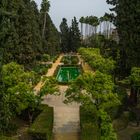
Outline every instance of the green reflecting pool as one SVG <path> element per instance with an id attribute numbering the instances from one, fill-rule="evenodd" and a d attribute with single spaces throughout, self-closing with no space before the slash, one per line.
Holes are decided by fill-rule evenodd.
<path id="1" fill-rule="evenodd" d="M 56 79 L 57 77 L 58 82 L 68 82 L 75 79 L 79 76 L 81 72 L 80 73 L 80 68 L 76 67 L 60 67 L 58 71 L 57 75 Z"/>

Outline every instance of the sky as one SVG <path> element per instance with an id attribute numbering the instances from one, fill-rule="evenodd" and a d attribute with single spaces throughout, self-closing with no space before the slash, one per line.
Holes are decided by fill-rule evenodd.
<path id="1" fill-rule="evenodd" d="M 71 20 L 74 16 L 78 19 L 82 16 L 92 16 L 90 15 L 101 17 L 99 16 L 103 16 L 105 12 L 109 12 L 109 5 L 107 5 L 106 0 L 50 0 L 51 8 L 50 6 L 50 11 L 49 13 L 51 17 L 53 22 L 59 30 L 59 26 L 62 20 L 62 18 L 66 18 L 68 21 L 69 26 L 71 22 Z M 35 0 L 38 5 L 39 9 L 42 0 Z"/>

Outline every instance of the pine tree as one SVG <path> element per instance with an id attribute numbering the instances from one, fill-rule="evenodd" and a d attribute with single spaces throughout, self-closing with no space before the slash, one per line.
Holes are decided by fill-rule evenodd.
<path id="1" fill-rule="evenodd" d="M 69 41 L 68 43 L 69 35 L 69 28 L 67 23 L 67 19 L 63 18 L 61 24 L 60 24 L 61 38 L 61 51 L 65 53 L 68 52 L 69 48 Z"/>
<path id="2" fill-rule="evenodd" d="M 76 17 L 74 17 L 73 21 L 72 19 L 72 24 L 70 28 L 70 33 L 71 43 L 70 48 L 71 46 L 71 51 L 76 52 L 80 46 L 80 41 L 81 43 L 80 36 L 81 38 L 80 33 L 80 31 L 78 25 L 78 23 Z"/>
<path id="3" fill-rule="evenodd" d="M 140 1 L 138 0 L 128 0 L 130 1 L 122 0 L 107 0 L 107 3 L 114 5 L 114 8 L 111 9 L 116 12 L 117 16 L 115 18 L 115 25 L 116 25 L 119 36 L 120 56 L 120 63 L 119 61 L 120 69 L 120 73 L 123 77 L 128 75 L 129 74 L 132 67 L 136 66 L 140 66 L 140 46 L 140 35 L 139 37 L 140 21 L 139 19 L 140 15 L 139 9 L 140 5 Z"/>

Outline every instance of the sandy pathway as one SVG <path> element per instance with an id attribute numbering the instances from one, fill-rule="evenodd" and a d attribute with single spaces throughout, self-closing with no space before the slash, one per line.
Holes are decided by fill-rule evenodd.
<path id="1" fill-rule="evenodd" d="M 63 55 L 58 56 L 60 57 L 54 62 L 56 63 L 53 63 L 51 68 L 49 69 L 48 70 L 47 74 L 46 75 L 47 77 L 52 76 L 53 76 L 54 73 L 57 67 L 60 63 L 61 59 L 62 59 Z M 43 86 L 44 84 L 41 80 L 35 87 L 34 89 L 35 93 L 38 93 Z"/>
<path id="2" fill-rule="evenodd" d="M 57 96 L 51 95 L 47 95 L 49 96 L 44 97 L 44 101 L 43 103 L 53 107 L 54 109 L 54 125 L 53 130 L 54 136 L 54 140 L 79 140 L 79 133 L 80 129 L 79 120 L 80 120 L 79 115 L 79 105 L 76 103 L 72 103 L 67 105 L 62 102 L 65 100 L 65 91 L 67 90 L 68 86 L 59 86 L 60 91 L 61 95 Z"/>
<path id="3" fill-rule="evenodd" d="M 60 95 L 58 96 L 54 95 L 50 95 L 44 96 L 44 100 L 43 103 L 53 107 L 54 109 L 54 127 L 53 125 L 54 140 L 79 140 L 79 133 L 80 129 L 79 120 L 80 122 L 79 113 L 79 105 L 76 103 L 72 103 L 67 105 L 62 102 L 65 100 L 65 91 L 67 90 L 68 86 L 63 86 L 59 85 Z M 53 75 L 57 67 L 60 63 L 61 59 L 63 56 L 64 55 L 60 55 L 58 59 L 56 61 L 48 71 L 46 75 L 48 77 Z M 35 88 L 33 89 L 37 92 L 35 93 L 38 93 L 44 84 L 43 82 L 39 82 Z"/>

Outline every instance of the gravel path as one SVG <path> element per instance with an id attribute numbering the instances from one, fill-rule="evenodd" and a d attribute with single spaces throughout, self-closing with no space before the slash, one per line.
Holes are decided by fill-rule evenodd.
<path id="1" fill-rule="evenodd" d="M 79 133 L 80 129 L 79 120 L 80 120 L 79 115 L 79 106 L 77 103 L 65 104 L 63 102 L 65 99 L 65 91 L 67 90 L 68 86 L 59 86 L 60 94 L 59 96 L 53 95 L 48 95 L 44 97 L 44 99 L 43 103 L 53 107 L 54 109 L 54 125 L 53 130 L 54 136 L 54 140 L 79 140 Z M 58 59 L 56 61 L 48 71 L 46 75 L 47 76 L 53 76 L 54 73 L 57 67 L 60 63 L 61 59 L 63 56 L 64 55 L 60 55 Z M 44 84 L 45 83 L 39 82 L 35 88 L 33 89 L 37 92 L 35 93 L 38 93 Z"/>
<path id="2" fill-rule="evenodd" d="M 67 105 L 62 102 L 65 100 L 65 91 L 67 90 L 68 86 L 59 86 L 60 92 L 61 94 L 59 96 L 49 95 L 45 97 L 44 96 L 44 101 L 43 103 L 53 107 L 54 109 L 54 126 L 53 130 L 54 136 L 54 140 L 79 140 L 79 133 L 80 129 L 79 122 L 80 118 L 79 117 L 79 105 L 76 103 L 67 104 Z"/>

